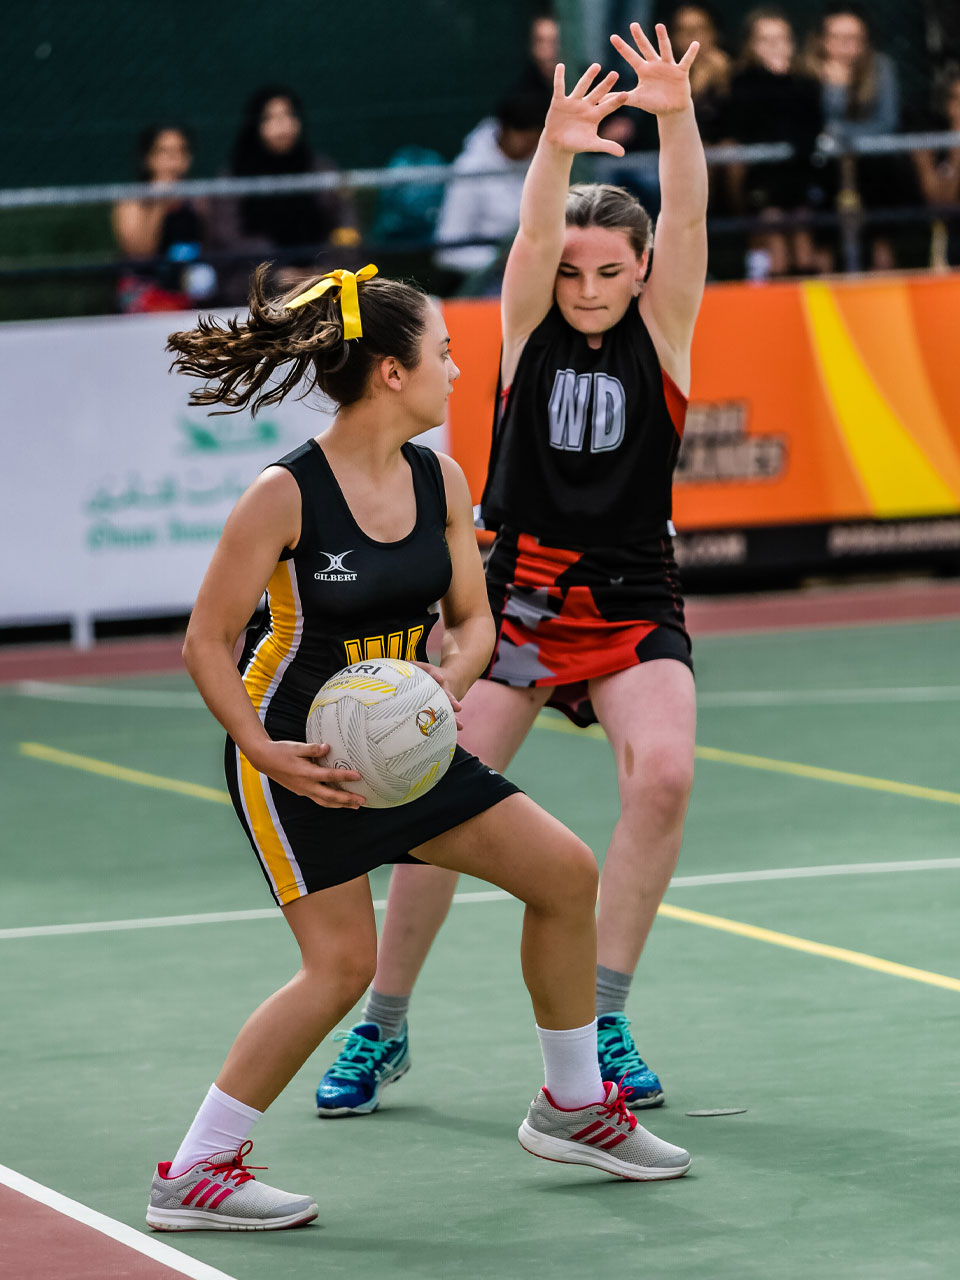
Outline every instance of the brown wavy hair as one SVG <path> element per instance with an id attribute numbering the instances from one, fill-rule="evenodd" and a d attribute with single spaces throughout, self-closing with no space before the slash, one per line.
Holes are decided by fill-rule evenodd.
<path id="1" fill-rule="evenodd" d="M 286 305 L 322 278 L 304 281 L 279 298 L 267 295 L 271 263 L 262 263 L 253 276 L 247 319 L 231 318 L 221 322 L 212 316 L 200 316 L 196 329 L 170 334 L 165 349 L 176 354 L 170 368 L 203 381 L 204 385 L 191 392 L 189 403 L 196 406 L 225 405 L 220 414 L 249 409 L 254 416 L 261 407 L 278 403 L 304 383 L 299 399 L 316 389 L 341 408 L 363 398 L 371 372 L 381 359 L 392 356 L 410 370 L 419 364 L 428 306 L 425 293 L 413 284 L 378 276 L 357 284 L 363 334 L 345 342 L 338 289 L 332 288 L 318 298 L 292 311 Z"/>
<path id="2" fill-rule="evenodd" d="M 614 184 L 575 184 L 569 188 L 566 202 L 565 225 L 583 228 L 597 226 L 626 232 L 637 258 L 641 258 L 653 244 L 653 225 L 650 216 L 634 195 L 624 188 L 615 185 Z"/>

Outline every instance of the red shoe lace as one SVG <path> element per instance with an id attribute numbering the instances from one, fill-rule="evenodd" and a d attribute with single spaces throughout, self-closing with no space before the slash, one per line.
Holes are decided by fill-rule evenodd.
<path id="1" fill-rule="evenodd" d="M 265 1170 L 269 1166 L 254 1166 L 245 1164 L 244 1157 L 250 1153 L 253 1145 L 252 1140 L 247 1140 L 240 1148 L 232 1160 L 224 1162 L 209 1162 L 204 1165 L 204 1172 L 211 1172 L 217 1175 L 223 1174 L 225 1183 L 234 1180 L 237 1186 L 248 1180 L 255 1180 L 255 1175 L 247 1169 Z"/>
<path id="2" fill-rule="evenodd" d="M 623 1089 L 623 1076 L 617 1087 L 617 1098 L 612 1102 L 608 1100 L 601 1104 L 601 1112 L 607 1120 L 612 1120 L 616 1125 L 626 1121 L 631 1132 L 635 1129 L 638 1123 L 636 1116 L 628 1110 L 625 1100 L 635 1092 L 630 1088 Z"/>

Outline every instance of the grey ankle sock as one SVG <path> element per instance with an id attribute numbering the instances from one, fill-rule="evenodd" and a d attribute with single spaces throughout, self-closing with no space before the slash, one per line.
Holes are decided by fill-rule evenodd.
<path id="1" fill-rule="evenodd" d="M 626 974 L 598 965 L 596 981 L 596 1013 L 598 1017 L 604 1014 L 621 1013 L 625 1011 L 625 1005 L 632 981 L 632 974 Z"/>
<path id="2" fill-rule="evenodd" d="M 392 996 L 384 995 L 371 988 L 368 993 L 363 1012 L 363 1021 L 377 1023 L 381 1032 L 381 1040 L 393 1039 L 399 1034 L 407 1015 L 411 996 Z"/>

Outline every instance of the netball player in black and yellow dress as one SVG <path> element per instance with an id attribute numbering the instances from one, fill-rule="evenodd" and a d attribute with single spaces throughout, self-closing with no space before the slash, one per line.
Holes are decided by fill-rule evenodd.
<path id="1" fill-rule="evenodd" d="M 545 703 L 560 708 L 579 726 L 598 719 L 615 753 L 621 809 L 604 865 L 599 894 L 596 1010 L 601 1073 L 630 1087 L 630 1108 L 657 1106 L 664 1100 L 660 1081 L 639 1055 L 624 1010 L 631 979 L 678 856 L 693 773 L 695 702 L 690 645 L 671 543 L 671 485 L 689 392 L 691 341 L 705 281 L 707 175 L 688 82 L 697 43 L 676 63 L 665 28 L 657 26 L 659 51 L 633 23 L 634 49 L 615 35 L 611 40 L 637 77 L 628 94 L 606 96 L 610 78 L 591 88 L 600 67 L 591 67 L 568 96 L 560 66 L 545 129 L 525 180 L 519 229 L 506 264 L 502 293 L 501 397 L 482 511 L 487 525 L 499 531 L 485 572 L 497 633 L 492 663 L 464 700 L 464 744 L 490 766 L 506 768 Z M 407 1058 L 406 1009 L 414 983 L 452 898 L 456 877 L 440 869 L 398 867 L 393 875 L 376 976 L 362 1022 L 317 1090 L 321 1115 L 371 1111 L 396 1062 Z M 603 118 L 623 102 L 658 116 L 662 204 L 654 239 L 649 217 L 629 192 L 601 184 L 568 187 L 573 156 L 580 151 L 623 152 L 600 135 Z M 359 1036 L 390 1044 L 373 1060 Z M 644 284 L 652 244 L 654 263 Z"/>
<path id="2" fill-rule="evenodd" d="M 146 1221 L 157 1230 L 262 1230 L 299 1225 L 317 1216 L 315 1201 L 258 1183 L 245 1161 L 253 1124 L 369 984 L 378 945 L 367 870 L 408 857 L 489 880 L 526 902 L 521 958 L 545 1056 L 546 1080 L 520 1130 L 521 1143 L 535 1155 L 596 1166 L 634 1180 L 679 1177 L 690 1166 L 687 1153 L 646 1133 L 597 1070 L 594 1010 L 596 866 L 588 848 L 505 779 L 462 749 L 432 791 L 399 809 L 371 810 L 335 784 L 348 775 L 324 765 L 325 746 L 305 743 L 305 721 L 317 688 L 358 655 L 392 650 L 424 663 L 433 602 L 440 601 L 445 627 L 440 664 L 427 667 L 458 703 L 489 661 L 494 638 L 465 479 L 455 463 L 409 441 L 443 420 L 457 373 L 441 313 L 417 288 L 376 276 L 373 268 L 328 274 L 299 295 L 271 301 L 264 293 L 264 268 L 256 276 L 248 320 L 220 326 L 210 319 L 170 340 L 180 370 L 207 380 L 193 403 L 237 408 L 275 403 L 302 383 L 316 386 L 338 405 L 332 425 L 260 475 L 232 511 L 199 593 L 184 647 L 185 662 L 206 703 L 227 731 L 226 773 L 237 814 L 302 953 L 300 972 L 250 1015 L 173 1160 L 157 1167 Z M 266 621 L 248 640 L 237 669 L 234 646 L 265 590 L 269 599 Z"/>

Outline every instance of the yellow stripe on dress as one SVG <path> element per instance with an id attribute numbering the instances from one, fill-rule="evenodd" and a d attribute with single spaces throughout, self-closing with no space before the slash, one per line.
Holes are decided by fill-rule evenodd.
<path id="1" fill-rule="evenodd" d="M 303 621 L 295 585 L 295 571 L 293 559 L 279 562 L 267 586 L 271 623 L 270 630 L 258 645 L 243 676 L 243 682 L 262 723 L 284 672 L 295 655 L 301 638 Z M 251 833 L 280 901 L 284 903 L 294 900 L 306 892 L 298 865 L 274 812 L 266 778 L 256 770 L 238 749 L 240 787 Z"/>

